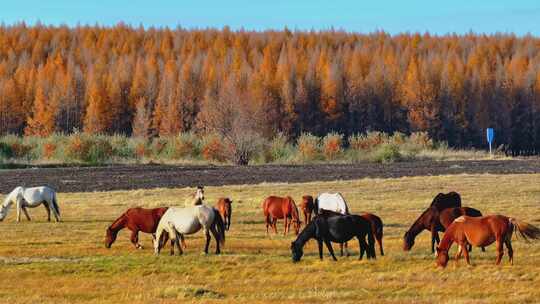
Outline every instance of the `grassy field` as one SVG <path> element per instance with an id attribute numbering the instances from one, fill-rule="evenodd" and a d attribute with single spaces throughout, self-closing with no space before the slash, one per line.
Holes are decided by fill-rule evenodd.
<path id="1" fill-rule="evenodd" d="M 202 255 L 203 239 L 201 234 L 187 237 L 188 249 L 184 256 L 167 256 L 168 249 L 159 257 L 153 256 L 150 235 L 141 235 L 144 251 L 132 249 L 127 231 L 121 233 L 111 250 L 103 247 L 105 228 L 128 207 L 139 206 L 153 207 L 167 205 L 182 205 L 190 189 L 173 189 L 59 194 L 64 223 L 46 223 L 44 208 L 29 210 L 34 222 L 15 223 L 14 209 L 0 226 L 0 303 L 140 303 L 217 302 L 252 303 L 267 302 L 282 303 L 365 302 L 388 303 L 532 303 L 540 300 L 540 243 L 527 243 L 522 240 L 514 241 L 515 265 L 510 267 L 505 254 L 503 266 L 495 267 L 495 247 L 490 246 L 485 254 L 475 249 L 472 254 L 473 267 L 467 267 L 463 260 L 457 267 L 453 260 L 445 270 L 438 269 L 429 248 L 428 232 L 421 233 L 411 253 L 401 251 L 401 237 L 405 231 L 438 192 L 457 191 L 462 194 L 464 205 L 478 208 L 486 214 L 500 213 L 540 225 L 540 175 L 457 175 L 451 176 L 401 178 L 297 184 L 262 184 L 254 186 L 207 187 L 206 198 L 213 202 L 219 195 L 233 198 L 233 222 L 222 255 Z M 385 224 L 385 256 L 373 261 L 359 261 L 353 256 L 334 262 L 327 256 L 319 262 L 314 241 L 308 243 L 302 261 L 294 265 L 291 260 L 289 245 L 294 236 L 266 236 L 260 204 L 264 196 L 289 194 L 298 200 L 302 194 L 314 194 L 322 191 L 341 191 L 347 199 L 353 212 L 370 211 L 381 216 Z M 351 247 L 357 255 L 357 245 L 355 241 Z"/>

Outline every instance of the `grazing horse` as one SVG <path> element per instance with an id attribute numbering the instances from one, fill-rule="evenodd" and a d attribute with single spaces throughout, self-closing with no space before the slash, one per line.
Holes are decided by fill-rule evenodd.
<path id="1" fill-rule="evenodd" d="M 304 195 L 302 198 L 301 208 L 304 216 L 304 221 L 307 225 L 311 220 L 312 213 L 314 209 L 314 201 L 312 196 L 310 195 Z"/>
<path id="2" fill-rule="evenodd" d="M 540 239 L 540 229 L 532 225 L 516 219 L 500 215 L 489 215 L 491 216 L 477 217 L 462 216 L 453 221 L 445 233 L 437 250 L 437 264 L 442 267 L 446 267 L 449 259 L 448 252 L 454 241 L 459 245 L 459 249 L 456 255 L 456 262 L 460 258 L 462 251 L 467 262 L 470 266 L 470 259 L 468 250 L 466 245 L 471 244 L 477 246 L 487 246 L 497 241 L 497 253 L 496 265 L 500 264 L 503 254 L 503 243 L 507 247 L 510 263 L 513 264 L 513 251 L 511 241 L 513 231 L 519 232 L 524 239 L 532 239 L 536 240 Z"/>
<path id="3" fill-rule="evenodd" d="M 435 196 L 430 206 L 435 208 L 439 211 L 441 211 L 448 208 L 461 207 L 462 201 L 461 202 L 461 197 L 459 193 L 452 191 L 453 192 L 445 193 L 440 193 Z"/>
<path id="4" fill-rule="evenodd" d="M 177 208 L 171 207 L 166 211 L 159 222 L 156 232 L 156 237 L 154 240 L 154 246 L 155 254 L 158 255 L 165 242 L 167 237 L 171 239 L 171 255 L 174 255 L 174 245 L 178 248 L 179 254 L 183 253 L 182 249 L 179 244 L 179 240 L 185 235 L 193 234 L 203 229 L 206 237 L 205 254 L 208 254 L 208 250 L 211 238 L 210 234 L 211 232 L 216 241 L 216 254 L 220 254 L 220 245 L 223 245 L 225 241 L 225 226 L 221 217 L 216 209 L 205 205 L 199 205 L 182 208 Z"/>
<path id="5" fill-rule="evenodd" d="M 12 204 L 16 203 L 17 218 L 17 222 L 20 222 L 21 212 L 22 211 L 29 222 L 31 219 L 27 211 L 27 208 L 33 208 L 43 204 L 47 212 L 47 220 L 51 222 L 51 210 L 57 223 L 61 221 L 60 212 L 55 190 L 46 186 L 42 186 L 40 187 L 25 188 L 23 187 L 17 187 L 7 195 L 4 201 L 0 207 L 0 221 L 2 221 L 6 216 Z"/>
<path id="6" fill-rule="evenodd" d="M 446 194 L 440 193 L 435 196 L 429 208 L 425 210 L 411 226 L 409 230 L 404 234 L 403 241 L 404 239 L 403 247 L 404 251 L 408 251 L 413 247 L 415 238 L 418 234 L 424 230 L 428 230 L 432 233 L 431 244 L 432 253 L 435 253 L 435 243 L 439 244 L 440 240 L 438 234 L 439 231 L 443 232 L 444 228 L 439 221 L 439 215 L 441 211 L 448 208 L 461 207 L 461 198 L 459 194 L 455 192 L 451 192 Z"/>
<path id="7" fill-rule="evenodd" d="M 359 258 L 361 260 L 365 251 L 368 259 L 376 257 L 373 234 L 372 234 L 370 222 L 358 215 L 340 215 L 338 216 L 316 216 L 302 231 L 298 236 L 296 240 L 291 243 L 292 258 L 293 262 L 299 262 L 303 254 L 303 247 L 308 240 L 314 238 L 317 240 L 319 252 L 319 258 L 323 260 L 323 242 L 324 242 L 334 261 L 338 261 L 334 254 L 331 242 L 342 243 L 349 241 L 355 236 L 358 240 L 360 249 Z M 366 235 L 369 241 L 366 244 Z"/>
<path id="8" fill-rule="evenodd" d="M 205 196 L 204 198 L 204 187 L 202 186 L 197 186 L 196 190 L 197 191 L 189 196 L 188 197 L 184 202 L 185 207 L 200 205 L 204 203 Z"/>
<path id="9" fill-rule="evenodd" d="M 265 218 L 266 226 L 266 232 L 268 235 L 269 227 L 273 227 L 275 233 L 277 234 L 277 229 L 276 225 L 277 219 L 284 219 L 284 235 L 286 235 L 290 230 L 291 221 L 294 224 L 295 234 L 298 235 L 301 224 L 297 207 L 293 199 L 289 196 L 285 197 L 269 196 L 263 201 L 262 206 Z"/>
<path id="10" fill-rule="evenodd" d="M 221 216 L 225 225 L 227 232 L 230 228 L 231 223 L 232 207 L 231 205 L 233 201 L 228 198 L 220 198 L 217 203 L 216 208 Z"/>
<path id="11" fill-rule="evenodd" d="M 105 247 L 110 248 L 116 239 L 119 231 L 127 227 L 132 232 L 130 239 L 136 249 L 140 249 L 144 248 L 138 243 L 138 235 L 139 231 L 147 233 L 155 234 L 159 221 L 168 208 L 164 207 L 162 208 L 147 209 L 143 208 L 131 208 L 126 211 L 111 224 L 106 230 Z"/>
<path id="12" fill-rule="evenodd" d="M 347 204 L 343 196 L 339 193 L 322 193 L 315 199 L 314 206 L 314 211 L 316 215 L 321 214 L 321 211 L 324 210 L 335 212 L 344 215 L 349 215 L 349 209 Z M 343 257 L 343 248 L 345 247 L 346 252 L 347 256 L 349 255 L 347 243 L 343 244 L 340 244 L 340 253 Z"/>

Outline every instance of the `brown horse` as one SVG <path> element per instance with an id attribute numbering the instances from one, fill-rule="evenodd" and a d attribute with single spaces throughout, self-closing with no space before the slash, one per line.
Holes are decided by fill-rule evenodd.
<path id="1" fill-rule="evenodd" d="M 360 216 L 365 219 L 371 224 L 371 228 L 373 235 L 379 246 L 381 256 L 384 256 L 383 245 L 382 246 L 383 230 L 383 223 L 380 217 L 379 217 L 374 214 L 364 212 Z"/>
<path id="2" fill-rule="evenodd" d="M 232 208 L 231 203 L 232 205 L 232 201 L 228 198 L 220 198 L 217 203 L 215 208 L 217 209 L 222 218 L 225 225 L 226 230 L 229 230 L 231 222 Z"/>
<path id="3" fill-rule="evenodd" d="M 314 209 L 314 200 L 312 196 L 310 195 L 304 195 L 302 198 L 301 208 L 304 216 L 304 221 L 307 225 L 311 220 L 311 216 Z"/>
<path id="4" fill-rule="evenodd" d="M 530 224 L 515 219 L 500 215 L 490 215 L 492 216 L 476 217 L 462 216 L 456 219 L 448 228 L 440 244 L 437 249 L 437 264 L 442 267 L 446 267 L 449 259 L 448 252 L 454 241 L 459 245 L 459 249 L 456 255 L 456 262 L 460 258 L 462 251 L 467 262 L 470 266 L 470 259 L 467 245 L 470 244 L 477 246 L 487 246 L 496 241 L 498 254 L 496 264 L 499 265 L 504 254 L 503 247 L 503 243 L 507 247 L 510 263 L 513 264 L 513 251 L 511 243 L 511 239 L 514 229 L 519 232 L 524 239 L 540 239 L 540 229 Z"/>
<path id="5" fill-rule="evenodd" d="M 146 208 L 130 208 L 118 218 L 107 228 L 105 242 L 105 247 L 110 248 L 117 237 L 118 232 L 122 229 L 127 227 L 132 232 L 130 240 L 137 249 L 142 249 L 142 246 L 138 242 L 138 235 L 139 231 L 155 234 L 159 221 L 168 208 L 164 207 L 165 208 L 144 209 Z"/>
<path id="6" fill-rule="evenodd" d="M 440 240 L 438 234 L 439 231 L 443 232 L 444 228 L 439 221 L 439 215 L 442 210 L 449 208 L 461 207 L 461 198 L 459 194 L 455 192 L 451 192 L 446 194 L 442 193 L 437 194 L 433 200 L 429 208 L 425 210 L 411 226 L 409 230 L 405 234 L 403 238 L 404 241 L 403 246 L 404 251 L 408 251 L 413 247 L 415 238 L 418 234 L 424 230 L 430 231 L 432 235 L 431 244 L 432 253 L 435 253 L 435 243 L 439 244 Z"/>
<path id="7" fill-rule="evenodd" d="M 269 227 L 273 227 L 275 233 L 277 234 L 277 230 L 276 225 L 277 219 L 285 219 L 284 233 L 285 236 L 290 229 L 291 222 L 293 223 L 296 235 L 298 235 L 301 224 L 301 222 L 299 219 L 299 215 L 298 210 L 294 201 L 290 196 L 285 197 L 269 196 L 263 201 L 262 206 L 265 217 L 266 223 L 266 232 L 268 235 Z"/>

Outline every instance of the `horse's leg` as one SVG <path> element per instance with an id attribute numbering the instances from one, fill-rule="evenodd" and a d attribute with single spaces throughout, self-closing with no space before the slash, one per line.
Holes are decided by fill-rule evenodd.
<path id="1" fill-rule="evenodd" d="M 511 243 L 511 236 L 506 239 L 505 243 L 508 251 L 509 259 L 510 264 L 513 265 L 513 249 Z"/>
<path id="2" fill-rule="evenodd" d="M 205 228 L 206 243 L 204 252 L 206 253 L 204 254 L 208 254 L 208 250 L 211 238 L 209 229 L 207 229 Z"/>
<path id="3" fill-rule="evenodd" d="M 16 206 L 16 210 L 17 216 L 15 217 L 17 217 L 16 221 L 19 222 L 20 222 L 21 205 L 22 203 L 18 201 L 17 200 Z"/>
<path id="4" fill-rule="evenodd" d="M 335 257 L 333 249 L 330 241 L 328 240 L 324 240 L 325 243 L 327 248 L 329 251 L 334 261 L 337 261 L 337 258 Z"/>
<path id="5" fill-rule="evenodd" d="M 467 248 L 467 244 L 466 242 L 464 243 L 459 244 L 461 248 L 463 251 L 464 256 L 468 265 L 471 265 L 470 261 L 470 257 L 469 252 Z"/>
<path id="6" fill-rule="evenodd" d="M 382 237 L 377 237 L 376 239 L 378 244 L 380 248 L 381 257 L 382 256 L 384 256 L 383 246 L 382 241 Z"/>
<path id="7" fill-rule="evenodd" d="M 497 242 L 497 256 L 496 265 L 499 265 L 501 261 L 504 254 L 503 244 L 503 240 L 501 240 L 501 237 L 498 237 Z"/>
<path id="8" fill-rule="evenodd" d="M 461 257 L 463 250 L 462 246 L 460 245 L 458 245 L 458 251 L 456 252 L 455 259 L 456 263 L 458 262 Z"/>
<path id="9" fill-rule="evenodd" d="M 133 230 L 131 235 L 130 239 L 132 243 L 135 247 L 137 249 L 143 249 L 143 248 L 138 242 L 138 230 Z"/>
<path id="10" fill-rule="evenodd" d="M 288 234 L 287 233 L 288 225 L 288 218 L 286 215 L 284 218 L 284 235 Z"/>
<path id="11" fill-rule="evenodd" d="M 185 241 L 184 235 L 182 234 L 180 234 L 180 240 L 183 248 L 186 249 L 187 249 L 187 245 Z"/>
<path id="12" fill-rule="evenodd" d="M 435 253 L 435 242 L 436 244 L 438 238 L 438 234 L 433 225 L 431 228 L 431 236 L 432 234 L 431 241 L 431 247 L 432 253 Z"/>
<path id="13" fill-rule="evenodd" d="M 364 252 L 366 251 L 365 240 L 362 243 L 362 239 L 363 240 L 361 236 L 357 236 L 358 241 L 359 245 L 359 260 L 362 260 L 363 258 Z"/>
<path id="14" fill-rule="evenodd" d="M 317 239 L 319 240 L 317 240 L 319 253 L 320 260 L 323 260 L 323 247 L 322 240 Z"/>
<path id="15" fill-rule="evenodd" d="M 51 220 L 51 211 L 49 206 L 48 203 L 44 203 L 43 206 L 45 207 L 47 214 L 47 221 L 50 222 Z"/>
<path id="16" fill-rule="evenodd" d="M 272 226 L 275 233 L 275 234 L 279 233 L 277 231 L 277 218 L 272 218 Z"/>
<path id="17" fill-rule="evenodd" d="M 347 258 L 348 256 L 349 258 L 350 254 L 348 248 L 348 242 L 345 242 L 344 245 Z"/>
<path id="18" fill-rule="evenodd" d="M 26 207 L 22 207 L 22 210 L 24 214 L 28 221 L 31 221 L 31 219 L 27 211 L 27 208 Z"/>
<path id="19" fill-rule="evenodd" d="M 344 244 L 342 243 L 340 243 L 340 256 L 343 257 L 344 255 Z"/>
<path id="20" fill-rule="evenodd" d="M 215 227 L 213 225 L 210 229 L 211 232 L 214 237 L 214 238 L 216 242 L 216 250 L 215 254 L 220 254 L 220 248 L 219 235 Z"/>

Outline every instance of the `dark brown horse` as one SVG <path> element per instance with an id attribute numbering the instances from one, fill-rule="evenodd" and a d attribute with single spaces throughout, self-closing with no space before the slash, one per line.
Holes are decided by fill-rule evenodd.
<path id="1" fill-rule="evenodd" d="M 440 193 L 434 198 L 429 208 L 424 211 L 412 225 L 408 231 L 405 234 L 403 238 L 404 242 L 403 249 L 408 252 L 413 247 L 416 236 L 424 230 L 430 231 L 432 235 L 432 242 L 431 246 L 433 254 L 435 251 L 435 243 L 439 243 L 440 240 L 438 234 L 439 231 L 443 232 L 444 228 L 439 221 L 439 215 L 442 210 L 449 208 L 461 207 L 461 198 L 459 194 L 455 192 L 451 192 L 446 194 Z"/>
<path id="2" fill-rule="evenodd" d="M 138 242 L 138 235 L 139 231 L 154 234 L 161 218 L 168 208 L 164 207 L 165 208 L 144 209 L 146 208 L 130 208 L 118 218 L 107 228 L 105 242 L 105 247 L 110 248 L 116 239 L 119 231 L 124 228 L 127 228 L 132 231 L 131 240 L 136 249 L 142 249 L 142 246 Z"/>
<path id="3" fill-rule="evenodd" d="M 273 227 L 275 233 L 277 234 L 277 229 L 276 225 L 277 219 L 284 219 L 284 234 L 285 236 L 290 229 L 291 222 L 293 223 L 296 235 L 298 235 L 301 223 L 299 219 L 299 215 L 298 210 L 294 201 L 290 196 L 285 197 L 269 196 L 263 201 L 262 206 L 265 218 L 266 224 L 266 231 L 268 235 L 269 226 Z"/>
<path id="4" fill-rule="evenodd" d="M 231 224 L 232 208 L 231 203 L 232 205 L 232 201 L 228 198 L 220 198 L 217 203 L 215 208 L 217 209 L 222 218 L 225 225 L 226 230 L 229 230 Z"/>
<path id="5" fill-rule="evenodd" d="M 513 251 L 511 243 L 512 234 L 515 228 L 521 235 L 524 239 L 528 238 L 536 240 L 540 239 L 540 229 L 530 224 L 515 219 L 500 215 L 490 215 L 492 216 L 474 217 L 462 216 L 453 221 L 446 231 L 440 244 L 437 249 L 437 264 L 442 267 L 446 267 L 449 259 L 448 252 L 454 241 L 459 245 L 459 249 L 456 255 L 456 262 L 460 258 L 462 251 L 467 262 L 470 266 L 470 259 L 467 245 L 470 244 L 477 246 L 487 246 L 495 242 L 497 243 L 497 255 L 496 264 L 499 265 L 504 254 L 503 247 L 503 243 L 507 247 L 510 263 L 513 264 Z"/>
<path id="6" fill-rule="evenodd" d="M 362 213 L 360 216 L 370 222 L 373 235 L 379 246 L 381 256 L 384 256 L 383 246 L 382 242 L 383 234 L 383 223 L 380 217 L 376 216 L 375 214 L 369 213 Z"/>
<path id="7" fill-rule="evenodd" d="M 314 209 L 314 200 L 312 196 L 310 195 L 304 195 L 302 198 L 301 208 L 304 216 L 304 221 L 307 225 L 311 220 L 312 213 Z"/>

